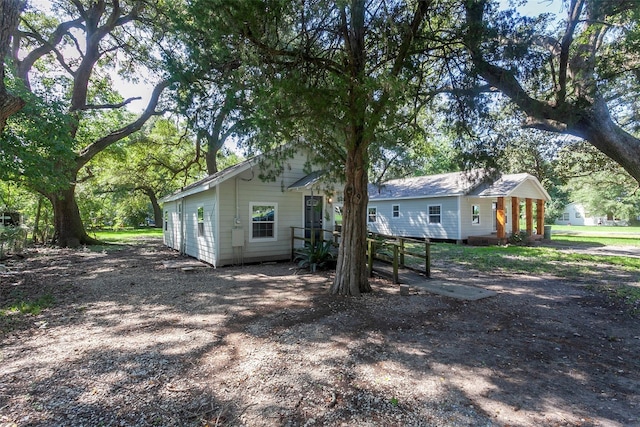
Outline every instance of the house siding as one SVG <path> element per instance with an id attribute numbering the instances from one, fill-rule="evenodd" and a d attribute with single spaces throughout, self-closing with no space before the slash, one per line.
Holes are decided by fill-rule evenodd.
<path id="1" fill-rule="evenodd" d="M 163 240 L 165 245 L 176 250 L 180 251 L 182 239 L 181 236 L 181 223 L 178 210 L 178 206 L 181 201 L 175 201 L 171 202 L 164 203 L 163 221 L 165 221 L 164 212 L 168 214 L 168 219 L 165 230 L 165 225 L 163 222 Z"/>
<path id="2" fill-rule="evenodd" d="M 368 205 L 377 207 L 377 221 L 372 223 L 368 222 L 367 224 L 370 231 L 382 234 L 410 237 L 441 239 L 456 239 L 458 235 L 457 199 L 453 196 L 443 198 L 430 198 L 395 200 L 371 200 Z M 428 206 L 437 205 L 441 206 L 441 222 L 437 224 L 429 224 Z M 399 217 L 393 218 L 393 205 L 400 205 Z"/>
<path id="3" fill-rule="evenodd" d="M 495 215 L 492 204 L 496 199 L 482 198 L 472 198 L 462 197 L 460 205 L 461 213 L 460 215 L 462 232 L 461 235 L 462 239 L 466 239 L 470 236 L 479 236 L 488 235 L 495 231 L 493 215 Z M 472 224 L 472 206 L 479 206 L 480 222 L 479 224 Z"/>
<path id="4" fill-rule="evenodd" d="M 216 215 L 216 193 L 215 189 L 211 189 L 185 198 L 183 208 L 184 218 L 185 242 L 184 249 L 186 254 L 215 266 L 217 265 L 215 239 Z M 198 208 L 203 207 L 203 232 L 201 236 L 198 235 Z"/>
<path id="5" fill-rule="evenodd" d="M 219 214 L 219 265 L 228 265 L 242 260 L 248 262 L 286 259 L 290 256 L 291 248 L 291 226 L 301 226 L 304 220 L 303 199 L 303 193 L 294 191 L 288 191 L 287 187 L 306 175 L 304 171 L 304 166 L 307 159 L 305 155 L 298 155 L 287 161 L 284 172 L 273 182 L 263 182 L 258 176 L 260 171 L 258 166 L 218 185 L 220 197 Z M 250 241 L 251 225 L 250 203 L 277 204 L 276 232 L 276 240 L 264 241 Z M 232 231 L 235 227 L 241 229 L 244 235 L 244 246 L 240 248 L 232 248 Z"/>

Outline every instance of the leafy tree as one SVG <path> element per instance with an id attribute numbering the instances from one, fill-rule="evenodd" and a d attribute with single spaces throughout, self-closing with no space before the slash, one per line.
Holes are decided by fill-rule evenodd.
<path id="1" fill-rule="evenodd" d="M 640 191 L 636 182 L 622 167 L 595 149 L 592 145 L 582 142 L 576 142 L 565 147 L 559 152 L 555 162 L 555 168 L 558 174 L 565 183 L 565 187 L 571 200 L 582 203 L 591 215 L 604 216 L 611 218 L 621 218 L 627 220 L 634 220 L 640 213 Z"/>
<path id="2" fill-rule="evenodd" d="M 617 0 L 570 0 L 566 2 L 567 15 L 556 31 L 547 29 L 555 22 L 547 14 L 534 18 L 523 18 L 511 11 L 499 11 L 496 2 L 488 0 L 472 0 L 464 2 L 463 39 L 468 55 L 470 76 L 477 77 L 465 83 L 487 83 L 483 88 L 489 91 L 497 90 L 510 100 L 525 116 L 524 126 L 557 133 L 573 135 L 584 139 L 623 167 L 636 181 L 640 182 L 640 140 L 637 136 L 640 84 L 638 65 L 640 58 L 640 11 L 637 1 Z M 484 97 L 487 102 L 494 102 L 494 97 Z"/>
<path id="3" fill-rule="evenodd" d="M 27 97 L 27 105 L 34 104 L 30 111 L 24 110 L 8 119 L 1 149 L 5 158 L 14 159 L 3 172 L 5 178 L 20 180 L 46 197 L 52 203 L 55 220 L 55 241 L 63 247 L 94 243 L 84 229 L 75 195 L 75 190 L 82 170 L 103 150 L 139 130 L 147 120 L 155 114 L 161 93 L 171 82 L 162 79 L 156 86 L 144 111 L 131 120 L 123 111 L 125 106 L 136 98 L 124 99 L 111 89 L 110 71 L 119 71 L 125 76 L 134 77 L 141 67 L 159 68 L 152 50 L 161 47 L 164 19 L 160 11 L 145 1 L 96 0 L 88 3 L 72 0 L 58 0 L 51 3 L 52 14 L 47 10 L 30 9 L 23 13 L 18 31 L 13 35 L 15 48 L 13 55 L 18 85 L 22 84 Z"/>
<path id="4" fill-rule="evenodd" d="M 111 146 L 100 154 L 99 162 L 95 162 L 91 169 L 93 177 L 91 193 L 96 197 L 102 198 L 106 195 L 119 202 L 109 212 L 112 221 L 116 211 L 129 213 L 119 216 L 123 218 L 137 218 L 126 222 L 135 225 L 144 221 L 148 215 L 148 205 L 150 205 L 156 227 L 160 227 L 163 221 L 163 214 L 157 198 L 178 189 L 194 179 L 203 176 L 203 162 L 193 135 L 179 127 L 179 125 L 166 118 L 150 119 L 141 131 L 129 138 L 130 141 L 122 141 Z M 102 209 L 94 208 L 92 221 L 104 222 L 94 215 Z"/>
<path id="5" fill-rule="evenodd" d="M 429 35 L 443 25 L 440 5 L 429 1 L 371 2 L 365 0 L 308 2 L 286 2 L 274 0 L 261 2 L 197 0 L 192 2 L 188 13 L 198 35 L 206 33 L 197 29 L 216 28 L 222 33 L 210 33 L 199 42 L 217 49 L 229 46 L 239 55 L 245 71 L 247 88 L 256 108 L 252 120 L 264 150 L 273 144 L 297 140 L 324 154 L 327 168 L 345 179 L 342 241 L 337 261 L 337 273 L 332 288 L 333 294 L 356 295 L 370 290 L 366 270 L 366 210 L 368 199 L 367 188 L 371 152 L 378 147 L 376 141 L 389 140 L 382 135 L 411 120 L 417 109 L 411 105 L 423 102 L 424 83 L 430 81 L 428 75 L 438 73 L 429 64 Z M 431 17 L 430 28 L 425 27 L 426 18 Z"/>

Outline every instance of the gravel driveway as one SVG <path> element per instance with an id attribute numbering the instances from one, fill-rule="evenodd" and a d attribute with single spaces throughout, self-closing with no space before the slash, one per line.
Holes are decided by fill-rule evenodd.
<path id="1" fill-rule="evenodd" d="M 210 269 L 202 267 L 191 272 L 166 268 L 164 262 L 183 259 L 154 240 L 104 253 L 39 248 L 22 259 L 7 260 L 0 274 L 0 306 L 52 294 L 56 304 L 37 315 L 0 315 L 0 426 L 191 426 L 212 425 L 265 426 L 615 426 L 640 425 L 640 319 L 596 289 L 603 284 L 640 285 L 639 275 L 594 265 L 592 274 L 575 283 L 558 278 L 477 273 L 435 259 L 433 277 L 456 277 L 498 292 L 498 296 L 468 303 L 415 290 L 409 296 L 400 296 L 397 287 L 381 279 L 372 279 L 374 292 L 357 299 L 328 296 L 331 273 L 307 274 L 288 263 Z"/>

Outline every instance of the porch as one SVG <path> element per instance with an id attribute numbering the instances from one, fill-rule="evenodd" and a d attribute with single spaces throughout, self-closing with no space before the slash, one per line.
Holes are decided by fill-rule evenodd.
<path id="1" fill-rule="evenodd" d="M 521 231 L 526 231 L 524 240 L 530 242 L 542 240 L 544 235 L 544 206 L 545 200 L 541 199 L 524 198 L 525 212 L 524 210 L 525 226 L 524 230 L 521 230 L 521 203 L 522 199 L 516 196 L 506 197 L 497 197 L 495 213 L 495 232 L 488 235 L 482 235 L 468 236 L 467 244 L 477 246 L 485 246 L 506 244 L 510 236 L 517 236 L 521 234 Z M 510 221 L 507 220 L 507 203 L 506 199 L 510 199 Z M 534 215 L 534 204 L 536 209 Z M 508 222 L 510 222 L 510 227 L 508 227 Z"/>

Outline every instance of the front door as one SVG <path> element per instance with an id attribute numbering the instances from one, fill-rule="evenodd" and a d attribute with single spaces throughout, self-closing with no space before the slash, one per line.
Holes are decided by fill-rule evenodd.
<path id="1" fill-rule="evenodd" d="M 323 201 L 322 196 L 305 196 L 304 202 L 305 204 L 305 215 L 304 219 L 305 229 L 305 238 L 311 238 L 312 234 L 314 236 L 312 240 L 314 243 L 320 240 L 323 221 L 322 209 Z M 315 232 L 311 232 L 312 228 Z"/>

